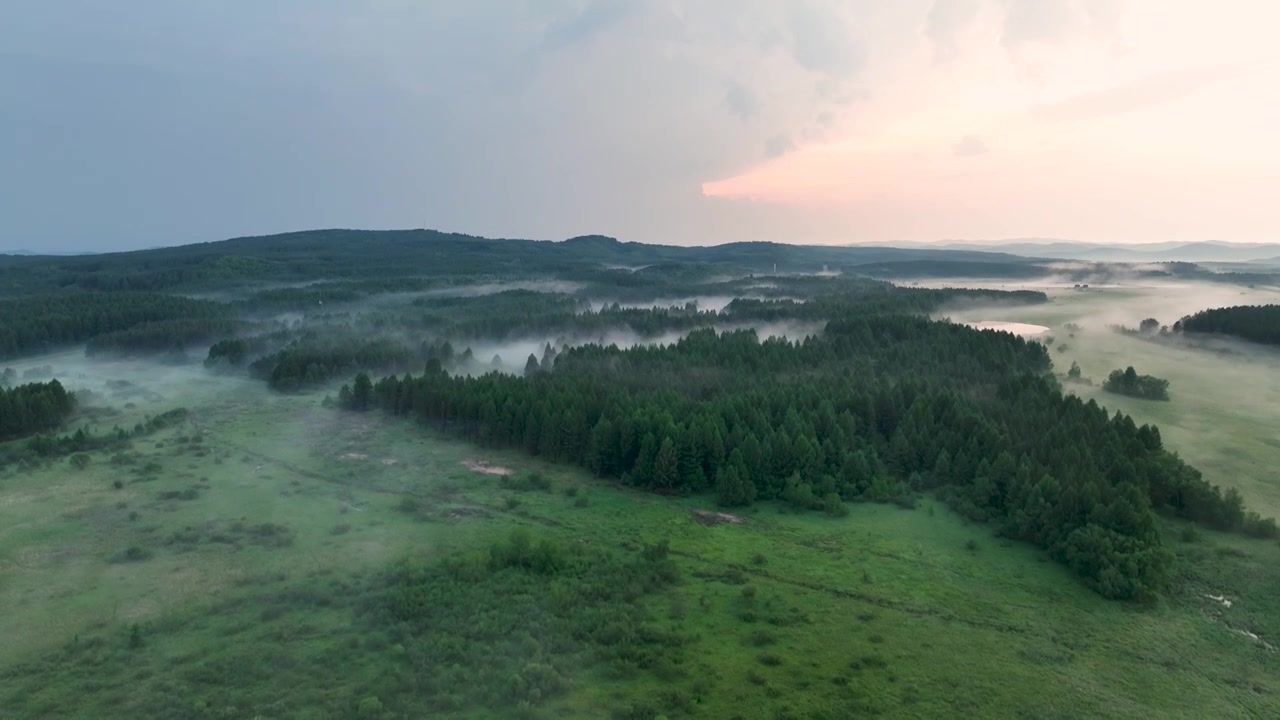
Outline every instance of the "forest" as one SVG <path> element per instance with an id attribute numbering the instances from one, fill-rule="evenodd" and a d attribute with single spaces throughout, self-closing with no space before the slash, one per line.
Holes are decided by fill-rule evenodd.
<path id="1" fill-rule="evenodd" d="M 0 299 L 0 359 L 46 352 L 106 335 L 133 329 L 145 323 L 171 322 L 179 325 L 162 327 L 193 327 L 197 323 L 230 317 L 229 307 L 219 303 L 170 295 L 150 293 L 121 292 L 117 293 L 71 293 Z M 141 330 L 134 334 L 119 336 L 114 344 L 126 344 L 141 341 L 145 344 L 164 343 L 163 335 Z"/>
<path id="2" fill-rule="evenodd" d="M 842 503 L 869 500 L 911 505 L 917 493 L 933 491 L 967 517 L 991 523 L 1002 535 L 1041 546 L 1106 597 L 1152 600 L 1173 578 L 1172 556 L 1163 546 L 1154 513 L 1166 512 L 1217 528 L 1274 536 L 1275 525 L 1245 512 L 1239 494 L 1224 493 L 1163 448 L 1159 430 L 1061 393 L 1049 374 L 1050 362 L 1045 346 L 1002 333 L 985 333 L 915 315 L 916 302 L 941 302 L 937 293 L 916 297 L 903 290 L 902 311 L 893 312 L 878 297 L 826 301 L 833 318 L 820 336 L 796 342 L 772 338 L 762 341 L 751 331 L 697 330 L 673 345 L 622 348 L 587 345 L 566 349 L 549 362 L 531 362 L 526 375 L 458 376 L 436 368 L 416 377 L 359 378 L 339 396 L 349 410 L 376 407 L 488 446 L 513 448 L 661 494 L 711 493 L 727 508 L 768 500 L 839 515 Z"/>
<path id="3" fill-rule="evenodd" d="M 75 395 L 69 392 L 56 379 L 48 382 L 31 383 L 12 387 L 0 387 L 0 441 L 23 437 L 58 427 L 75 410 Z"/>
<path id="4" fill-rule="evenodd" d="M 1280 345 L 1280 305 L 1238 306 L 1205 310 L 1183 318 L 1174 324 L 1174 331 L 1189 334 L 1215 334 L 1226 335 L 1252 342 L 1271 345 Z"/>

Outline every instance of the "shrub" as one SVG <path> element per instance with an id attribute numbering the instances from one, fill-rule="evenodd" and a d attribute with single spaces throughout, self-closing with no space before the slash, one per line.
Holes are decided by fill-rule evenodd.
<path id="1" fill-rule="evenodd" d="M 824 496 L 822 503 L 824 512 L 831 517 L 844 517 L 848 515 L 849 511 L 837 493 L 830 493 Z"/>
<path id="2" fill-rule="evenodd" d="M 549 479 L 540 473 L 535 471 L 519 477 L 508 475 L 503 476 L 500 481 L 500 486 L 509 489 L 522 492 L 529 491 L 549 491 L 551 488 L 551 483 Z"/>
<path id="3" fill-rule="evenodd" d="M 150 550 L 136 546 L 131 546 L 114 554 L 107 559 L 112 563 L 122 563 L 139 562 L 147 560 L 153 556 Z"/>
<path id="4" fill-rule="evenodd" d="M 978 543 L 973 539 L 968 539 L 965 544 L 965 548 L 971 552 L 975 552 L 978 548 Z"/>
<path id="5" fill-rule="evenodd" d="M 362 719 L 367 718 L 379 718 L 383 711 L 383 705 L 380 699 L 374 695 L 360 700 L 357 706 L 357 717 Z"/>
<path id="6" fill-rule="evenodd" d="M 783 659 L 778 655 L 771 653 L 766 653 L 759 656 L 758 659 L 761 664 L 771 667 L 775 667 L 783 664 Z"/>
<path id="7" fill-rule="evenodd" d="M 1245 534 L 1251 537 L 1268 539 L 1272 539 L 1280 536 L 1280 531 L 1274 518 L 1262 518 L 1257 512 L 1248 512 L 1244 519 L 1242 529 Z"/>

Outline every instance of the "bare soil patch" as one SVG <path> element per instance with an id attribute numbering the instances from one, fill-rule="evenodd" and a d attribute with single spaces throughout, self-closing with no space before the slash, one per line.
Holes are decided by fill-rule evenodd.
<path id="1" fill-rule="evenodd" d="M 700 523 L 707 526 L 712 526 L 724 523 L 735 524 L 741 524 L 745 522 L 744 518 L 729 513 L 713 512 L 702 510 L 694 510 L 693 515 L 695 520 Z"/>
<path id="2" fill-rule="evenodd" d="M 493 464 L 482 460 L 468 459 L 461 463 L 470 470 L 478 473 L 495 476 L 509 476 L 514 474 L 514 471 L 506 467 Z"/>

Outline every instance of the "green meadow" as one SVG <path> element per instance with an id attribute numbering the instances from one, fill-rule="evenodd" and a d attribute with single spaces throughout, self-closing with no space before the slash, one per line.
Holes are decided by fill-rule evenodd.
<path id="1" fill-rule="evenodd" d="M 0 718 L 416 718 L 431 717 L 736 718 L 965 717 L 1000 718 L 1260 718 L 1280 715 L 1280 683 L 1273 644 L 1280 635 L 1280 545 L 1168 523 L 1164 531 L 1179 559 L 1175 589 L 1152 608 L 1105 600 L 1038 550 L 998 538 L 926 497 L 916 508 L 855 504 L 844 518 L 796 512 L 769 503 L 725 517 L 709 501 L 644 494 L 517 454 L 482 450 L 405 422 L 326 409 L 323 394 L 274 395 L 256 384 L 183 368 L 167 370 L 62 357 L 36 361 L 94 388 L 94 405 L 113 409 L 78 421 L 102 429 L 182 406 L 191 411 L 184 422 L 92 456 L 82 469 L 66 461 L 2 471 L 0 487 Z M 1056 294 L 1050 306 L 1018 309 L 1018 317 L 970 317 L 1046 324 L 1066 351 L 1053 353 L 1061 372 L 1075 359 L 1095 382 L 1125 364 L 1171 380 L 1171 403 L 1148 403 L 1077 385 L 1073 390 L 1160 426 L 1167 445 L 1265 514 L 1280 514 L 1280 444 L 1275 435 L 1280 383 L 1264 353 L 1191 349 L 1123 337 L 1107 331 L 1101 315 L 1123 292 L 1134 314 L 1114 320 L 1135 326 L 1155 300 L 1138 289 Z M 1083 325 L 1073 339 L 1061 326 L 1069 321 Z"/>

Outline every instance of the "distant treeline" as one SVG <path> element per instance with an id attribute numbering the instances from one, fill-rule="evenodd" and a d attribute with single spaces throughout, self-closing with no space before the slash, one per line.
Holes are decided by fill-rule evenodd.
<path id="1" fill-rule="evenodd" d="M 422 367 L 423 359 L 417 351 L 390 340 L 378 339 L 338 343 L 329 341 L 311 342 L 296 342 L 282 350 L 254 361 L 250 366 L 252 376 L 267 381 L 272 389 L 287 392 L 295 391 L 324 382 L 340 375 L 348 375 L 360 369 L 372 369 L 394 372 L 406 372 Z"/>
<path id="2" fill-rule="evenodd" d="M 817 247 L 758 242 L 729 244 L 712 247 L 681 247 L 622 242 L 602 236 L 581 237 L 561 242 L 519 241 L 486 238 L 427 230 L 379 231 L 327 229 L 121 253 L 60 257 L 0 257 L 0 294 L 12 295 L 70 291 L 119 292 L 224 289 L 235 285 L 314 282 L 318 278 L 359 281 L 398 278 L 424 279 L 561 277 L 623 290 L 634 286 L 642 295 L 664 275 L 674 287 L 720 275 L 770 270 L 775 266 L 783 273 L 841 270 L 869 263 L 903 260 L 956 260 L 1018 262 L 1022 260 L 1007 254 L 919 248 L 855 247 Z M 635 271 L 607 267 L 643 268 Z"/>
<path id="3" fill-rule="evenodd" d="M 127 329 L 100 335 L 90 340 L 86 347 L 86 355 L 93 356 L 116 354 L 121 355 L 150 354 L 166 352 L 180 352 L 193 344 L 206 343 L 217 337 L 237 332 L 241 324 L 237 321 L 225 318 L 212 318 L 178 319 L 146 322 Z"/>
<path id="4" fill-rule="evenodd" d="M 950 260 L 907 260 L 875 263 L 855 266 L 848 271 L 873 277 L 896 278 L 989 278 L 1028 279 L 1041 278 L 1054 272 L 1042 265 L 1029 262 L 993 262 Z"/>
<path id="5" fill-rule="evenodd" d="M 62 424 L 75 408 L 75 397 L 56 380 L 47 382 L 35 383 L 0 389 L 0 441 L 10 440 L 49 430 Z"/>
<path id="6" fill-rule="evenodd" d="M 1005 334 L 985 333 L 904 313 L 873 312 L 850 302 L 819 337 L 796 343 L 773 339 L 760 343 L 752 332 L 695 331 L 674 346 L 621 349 L 586 345 L 560 353 L 550 369 L 533 369 L 525 378 L 494 373 L 471 379 L 433 370 L 418 378 L 387 377 L 373 385 L 343 390 L 342 399 L 359 408 L 363 401 L 493 446 L 513 447 L 661 493 L 714 492 L 722 504 L 733 507 L 765 498 L 839 514 L 841 502 L 866 499 L 910 503 L 913 492 L 932 489 L 967 516 L 994 523 L 1002 534 L 1042 546 L 1109 598 L 1150 598 L 1172 577 L 1172 554 L 1163 548 L 1153 512 L 1160 509 L 1218 528 L 1272 534 L 1275 525 L 1245 513 L 1238 493 L 1223 493 L 1163 448 L 1158 430 L 1062 393 L 1048 374 L 1051 365 L 1045 347 Z"/>
<path id="7" fill-rule="evenodd" d="M 145 323 L 204 320 L 228 317 L 228 307 L 214 302 L 152 293 L 82 293 L 76 294 L 34 296 L 0 301 L 0 357 L 13 357 L 40 353 L 68 345 L 87 341 L 102 335 L 127 330 Z"/>
<path id="8" fill-rule="evenodd" d="M 1168 389 L 1170 381 L 1149 375 L 1139 375 L 1131 365 L 1124 370 L 1117 369 L 1111 372 L 1108 377 L 1103 383 L 1102 389 L 1108 392 L 1125 395 L 1141 399 L 1156 400 L 1169 400 Z"/>
<path id="9" fill-rule="evenodd" d="M 1280 345 L 1280 305 L 1271 304 L 1260 306 L 1237 306 L 1207 310 L 1185 317 L 1174 325 L 1174 330 L 1188 333 L 1210 333 L 1234 336 L 1241 339 L 1262 344 Z"/>

